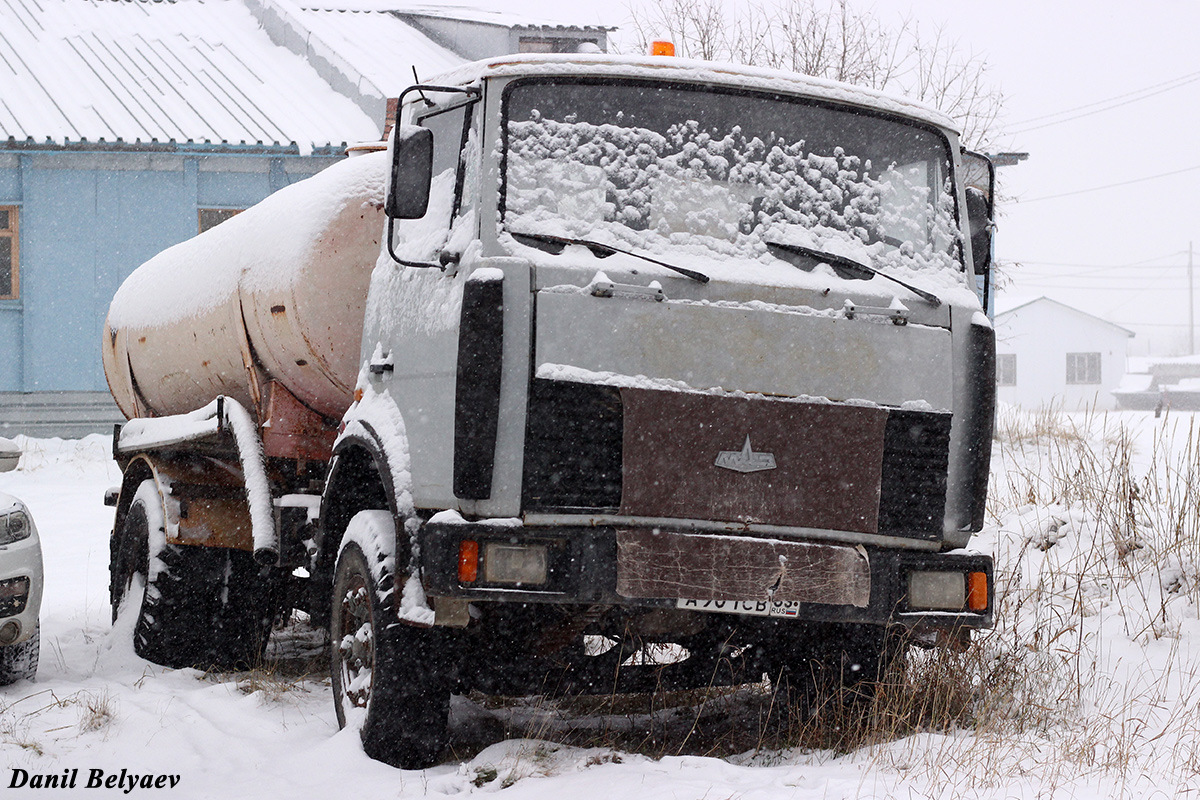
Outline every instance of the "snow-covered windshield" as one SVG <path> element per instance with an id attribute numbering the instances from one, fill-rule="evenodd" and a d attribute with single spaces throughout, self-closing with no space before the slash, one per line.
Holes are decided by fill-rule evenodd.
<path id="1" fill-rule="evenodd" d="M 916 271 L 961 269 L 949 146 L 944 136 L 931 128 L 854 109 L 771 94 L 727 91 L 677 84 L 556 79 L 523 81 L 508 88 L 505 99 L 505 168 L 504 227 L 510 231 L 590 239 L 657 252 L 696 248 L 730 257 L 765 258 L 767 241 L 793 244 L 850 258 L 877 268 Z"/>

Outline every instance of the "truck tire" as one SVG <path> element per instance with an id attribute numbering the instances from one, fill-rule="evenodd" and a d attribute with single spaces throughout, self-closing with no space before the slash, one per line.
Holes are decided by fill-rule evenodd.
<path id="1" fill-rule="evenodd" d="M 139 598 L 129 590 L 139 579 L 144 586 L 134 630 L 134 650 L 139 656 L 166 667 L 233 670 L 250 668 L 261 661 L 273 618 L 271 581 L 262 577 L 250 554 L 241 551 L 170 544 L 165 541 L 165 522 L 155 483 L 148 479 L 140 484 L 112 546 L 110 596 L 114 623 L 127 595 L 132 602 Z"/>
<path id="2" fill-rule="evenodd" d="M 35 628 L 32 636 L 25 641 L 18 644 L 0 647 L 0 686 L 6 686 L 21 680 L 31 680 L 35 677 L 39 663 L 40 647 L 40 622 Z"/>
<path id="3" fill-rule="evenodd" d="M 331 672 L 335 709 L 340 727 L 358 727 L 365 754 L 372 758 L 403 769 L 421 769 L 436 763 L 447 742 L 450 686 L 439 668 L 438 631 L 398 620 L 395 576 L 379 535 L 380 531 L 395 540 L 394 525 L 390 512 L 373 510 L 356 513 L 348 525 L 335 570 L 330 623 Z"/>

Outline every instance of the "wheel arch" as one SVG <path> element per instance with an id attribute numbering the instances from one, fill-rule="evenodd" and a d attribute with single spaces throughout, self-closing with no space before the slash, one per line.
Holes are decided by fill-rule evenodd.
<path id="1" fill-rule="evenodd" d="M 317 551 L 313 563 L 314 590 L 321 596 L 327 594 L 326 589 L 332 589 L 333 575 L 340 544 L 350 521 L 358 511 L 370 509 L 388 510 L 396 523 L 398 559 L 405 558 L 401 532 L 405 530 L 403 521 L 412 516 L 412 509 L 396 491 L 393 459 L 402 454 L 390 454 L 372 425 L 362 420 L 356 420 L 336 442 L 322 497 L 318 525 Z"/>
<path id="2" fill-rule="evenodd" d="M 319 517 L 321 555 L 331 561 L 336 555 L 337 546 L 350 520 L 357 511 L 370 508 L 390 510 L 395 517 L 397 509 L 393 484 L 383 449 L 377 439 L 369 434 L 343 437 L 336 445 L 322 496 Z"/>
<path id="3" fill-rule="evenodd" d="M 164 488 L 157 467 L 152 459 L 145 454 L 139 454 L 129 461 L 124 470 L 114 518 L 114 526 L 109 538 L 114 542 L 120 532 L 139 486 L 146 480 L 153 480 L 161 503 L 165 495 Z M 170 519 L 163 504 L 163 519 Z"/>

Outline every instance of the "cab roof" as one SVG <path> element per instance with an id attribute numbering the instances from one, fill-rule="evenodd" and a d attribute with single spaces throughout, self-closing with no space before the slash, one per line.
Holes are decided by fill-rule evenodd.
<path id="1" fill-rule="evenodd" d="M 636 56 L 601 54 L 522 54 L 494 58 L 469 63 L 428 81 L 432 84 L 453 85 L 475 84 L 489 78 L 552 76 L 602 76 L 664 80 L 776 92 L 840 103 L 893 114 L 930 124 L 956 134 L 960 132 L 958 124 L 945 114 L 917 102 L 871 89 L 785 71 L 725 63 L 668 57 Z"/>

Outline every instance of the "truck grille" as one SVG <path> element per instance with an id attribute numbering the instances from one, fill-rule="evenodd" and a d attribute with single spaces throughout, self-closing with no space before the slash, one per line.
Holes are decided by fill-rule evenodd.
<path id="1" fill-rule="evenodd" d="M 524 463 L 523 506 L 529 510 L 572 509 L 618 509 L 621 500 L 623 419 L 620 390 L 613 387 L 535 379 L 530 389 Z"/>
<path id="2" fill-rule="evenodd" d="M 951 414 L 899 410 L 891 409 L 889 413 L 885 430 L 879 514 L 879 532 L 883 534 L 920 538 L 936 539 L 941 535 L 945 503 L 951 418 Z"/>
<path id="3" fill-rule="evenodd" d="M 537 379 L 531 385 L 525 448 L 523 503 L 527 511 L 584 511 L 819 528 L 925 539 L 939 538 L 944 514 L 951 414 L 944 413 L 633 389 Z M 778 468 L 742 473 L 715 465 L 715 461 L 736 462 L 747 439 L 753 458 L 772 456 Z"/>

